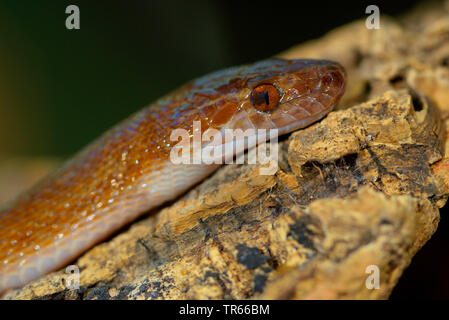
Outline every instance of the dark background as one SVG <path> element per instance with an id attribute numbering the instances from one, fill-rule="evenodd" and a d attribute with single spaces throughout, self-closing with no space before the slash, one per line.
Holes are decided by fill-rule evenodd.
<path id="1" fill-rule="evenodd" d="M 68 157 L 117 122 L 157 98 L 193 78 L 224 67 L 251 62 L 271 56 L 299 43 L 319 37 L 334 28 L 365 16 L 365 8 L 372 2 L 358 1 L 353 3 L 313 1 L 123 1 L 3 1 L 0 5 L 0 155 L 32 157 L 41 156 Z M 414 259 L 390 298 L 449 298 L 449 253 L 449 224 L 446 214 L 442 211 L 442 220 L 438 231 Z M 418 1 L 402 1 L 374 2 L 380 7 L 381 13 L 396 16 L 409 11 Z M 81 30 L 66 30 L 65 25 L 65 7 L 74 3 L 80 8 Z"/>

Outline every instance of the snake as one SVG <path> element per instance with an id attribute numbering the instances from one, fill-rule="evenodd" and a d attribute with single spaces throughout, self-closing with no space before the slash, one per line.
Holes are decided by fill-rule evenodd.
<path id="1" fill-rule="evenodd" d="M 306 127 L 322 118 L 333 109 L 345 91 L 346 72 L 340 64 L 331 60 L 271 58 L 250 64 L 228 68 L 195 79 L 164 96 L 123 120 L 97 138 L 35 185 L 0 210 L 0 293 L 22 287 L 32 281 L 67 264 L 95 245 L 148 211 L 178 197 L 212 173 L 221 164 L 189 163 L 172 163 L 170 155 L 175 143 L 170 138 L 173 130 L 182 129 L 189 133 L 189 138 L 193 137 L 193 122 L 198 121 L 201 125 L 201 130 L 214 129 L 219 131 L 241 129 L 275 129 L 278 136 Z"/>

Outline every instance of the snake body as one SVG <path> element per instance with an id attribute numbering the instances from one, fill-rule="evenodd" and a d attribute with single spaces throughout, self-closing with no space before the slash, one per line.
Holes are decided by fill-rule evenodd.
<path id="1" fill-rule="evenodd" d="M 174 199 L 215 170 L 219 165 L 193 164 L 173 164 L 170 160 L 170 151 L 173 145 L 169 135 L 173 130 L 183 128 L 192 134 L 192 121 L 200 121 L 202 129 L 223 129 L 276 128 L 280 135 L 304 127 L 319 119 L 329 112 L 342 96 L 345 86 L 345 72 L 338 63 L 324 60 L 295 60 L 269 59 L 255 63 L 215 72 L 192 81 L 148 106 L 109 130 L 29 191 L 22 195 L 0 213 L 0 292 L 20 287 L 40 276 L 63 266 L 112 233 L 141 214 L 169 200 Z"/>

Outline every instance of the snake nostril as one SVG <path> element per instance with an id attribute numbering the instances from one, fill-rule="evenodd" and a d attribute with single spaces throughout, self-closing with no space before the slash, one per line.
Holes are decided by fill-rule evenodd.
<path id="1" fill-rule="evenodd" d="M 327 86 L 328 86 L 332 83 L 333 79 L 333 78 L 332 74 L 326 74 L 322 79 L 322 84 L 326 85 Z"/>

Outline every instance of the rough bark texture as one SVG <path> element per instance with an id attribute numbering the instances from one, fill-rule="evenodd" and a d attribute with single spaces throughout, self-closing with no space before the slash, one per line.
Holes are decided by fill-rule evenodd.
<path id="1" fill-rule="evenodd" d="M 72 291 L 66 288 L 67 274 L 62 270 L 46 276 L 21 289 L 8 293 L 7 298 L 22 299 L 272 299 L 386 299 L 414 255 L 435 232 L 439 219 L 439 208 L 444 205 L 449 193 L 449 159 L 445 157 L 449 104 L 449 5 L 442 7 L 419 8 L 399 22 L 382 16 L 380 30 L 368 30 L 363 20 L 342 27 L 317 40 L 293 48 L 280 56 L 291 58 L 327 58 L 339 61 L 346 67 L 349 77 L 347 93 L 337 109 L 320 122 L 292 134 L 280 143 L 280 168 L 274 176 L 260 176 L 258 166 L 244 165 L 227 165 L 173 204 L 151 214 L 109 240 L 95 247 L 73 263 L 81 269 L 80 288 Z M 380 270 L 380 289 L 368 289 L 366 283 L 368 277 L 367 268 L 374 265 Z"/>

